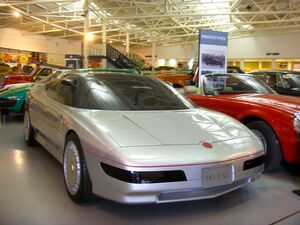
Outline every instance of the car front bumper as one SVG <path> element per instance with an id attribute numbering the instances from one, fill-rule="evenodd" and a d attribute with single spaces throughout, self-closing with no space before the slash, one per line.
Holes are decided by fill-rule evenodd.
<path id="1" fill-rule="evenodd" d="M 0 97 L 0 109 L 11 107 L 14 107 L 16 105 L 17 101 L 17 99 L 12 99 L 4 98 Z"/>
<path id="2" fill-rule="evenodd" d="M 219 163 L 200 165 L 185 165 L 173 167 L 172 166 L 168 167 L 140 168 L 124 166 L 123 169 L 130 171 L 159 171 L 182 170 L 186 175 L 187 180 L 178 182 L 148 183 L 129 183 L 114 178 L 105 173 L 105 171 L 101 168 L 99 158 L 91 155 L 88 153 L 84 153 L 89 166 L 89 173 L 92 181 L 94 194 L 118 202 L 126 204 L 139 204 L 162 203 L 197 200 L 200 199 L 207 199 L 216 197 L 243 186 L 256 180 L 259 178 L 264 169 L 264 164 L 245 170 L 244 169 L 244 165 L 245 161 L 259 157 L 261 154 L 228 161 Z M 208 187 L 203 187 L 203 169 L 220 167 L 229 165 L 232 169 L 232 179 L 230 183 Z"/>

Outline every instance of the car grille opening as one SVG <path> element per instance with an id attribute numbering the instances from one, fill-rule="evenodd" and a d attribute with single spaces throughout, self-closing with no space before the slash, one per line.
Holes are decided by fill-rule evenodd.
<path id="1" fill-rule="evenodd" d="M 247 170 L 263 165 L 265 161 L 265 156 L 258 156 L 260 157 L 256 157 L 256 158 L 245 161 L 243 166 L 243 170 Z"/>
<path id="2" fill-rule="evenodd" d="M 17 100 L 15 99 L 4 98 L 0 98 L 0 107 L 14 107 L 16 103 Z"/>
<path id="3" fill-rule="evenodd" d="M 251 182 L 251 178 L 245 178 L 234 182 L 230 184 L 220 186 L 209 188 L 203 188 L 193 189 L 165 192 L 161 192 L 158 196 L 158 202 L 166 202 L 182 200 L 187 199 L 185 200 L 192 199 L 199 199 L 203 198 L 204 199 L 209 197 L 207 196 L 214 197 L 221 194 L 221 193 L 225 193 L 229 191 L 242 186 L 246 184 Z"/>
<path id="4" fill-rule="evenodd" d="M 109 165 L 101 162 L 100 164 L 105 173 L 110 176 L 114 178 L 125 182 L 138 184 L 155 183 L 174 182 L 187 181 L 186 177 L 184 172 L 180 170 L 164 171 L 147 171 L 143 172 L 139 171 L 129 171 L 115 167 Z"/>

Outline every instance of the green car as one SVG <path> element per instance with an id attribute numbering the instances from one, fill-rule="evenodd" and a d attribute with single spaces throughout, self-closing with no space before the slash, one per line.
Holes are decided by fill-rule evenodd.
<path id="1" fill-rule="evenodd" d="M 0 90 L 0 109 L 19 113 L 23 113 L 24 108 L 27 97 L 27 94 L 29 90 L 34 84 L 35 83 L 23 83 L 19 84 L 15 84 L 9 85 L 1 89 Z M 79 69 L 73 71 L 90 72 L 110 72 L 114 73 L 117 72 L 134 74 L 138 74 L 139 73 L 135 70 L 129 69 Z M 42 82 L 47 82 L 53 79 L 63 76 L 65 71 L 70 71 L 68 70 L 58 70 L 53 73 L 47 77 L 43 79 L 38 81 L 37 83 Z"/>
<path id="2" fill-rule="evenodd" d="M 24 104 L 26 100 L 27 96 L 27 93 L 29 89 L 33 84 L 34 83 L 26 83 L 22 84 L 10 85 L 0 90 L 0 108 L 3 109 L 8 109 L 9 111 L 20 112 L 22 113 L 24 108 Z"/>

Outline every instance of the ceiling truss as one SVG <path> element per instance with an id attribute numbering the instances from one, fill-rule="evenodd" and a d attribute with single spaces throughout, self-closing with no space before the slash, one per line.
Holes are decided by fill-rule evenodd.
<path id="1" fill-rule="evenodd" d="M 107 40 L 120 43 L 125 42 L 127 32 L 130 36 L 130 43 L 136 45 L 150 45 L 152 41 L 167 45 L 197 42 L 199 29 L 210 29 L 228 32 L 230 38 L 234 38 L 247 36 L 281 34 L 295 32 L 300 32 L 300 0 L 121 0 L 91 0 L 90 9 L 90 32 L 95 33 L 97 39 L 100 43 L 103 23 L 106 23 L 107 31 Z M 0 28 L 13 27 L 27 32 L 62 38 L 73 39 L 77 40 L 82 39 L 84 22 L 82 4 L 81 0 L 0 0 Z M 17 11 L 22 15 L 18 18 L 13 17 L 13 11 Z"/>

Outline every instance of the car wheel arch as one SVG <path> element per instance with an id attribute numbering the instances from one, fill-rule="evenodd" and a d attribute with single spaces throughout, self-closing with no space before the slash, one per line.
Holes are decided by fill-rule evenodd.
<path id="1" fill-rule="evenodd" d="M 66 145 L 67 138 L 69 135 L 73 133 L 79 138 L 77 133 L 72 129 L 70 129 L 66 132 L 64 142 Z"/>
<path id="2" fill-rule="evenodd" d="M 251 122 L 257 121 L 261 121 L 264 122 L 270 126 L 276 135 L 278 139 L 278 132 L 271 123 L 267 120 L 259 116 L 250 115 L 245 117 L 244 117 L 241 119 L 238 120 L 243 123 L 245 125 L 246 125 Z"/>
<path id="3" fill-rule="evenodd" d="M 280 139 L 278 133 L 274 127 L 275 126 L 273 126 L 266 120 L 258 116 L 248 116 L 246 117 L 245 117 L 241 120 L 239 121 L 241 122 L 245 125 L 247 125 L 249 123 L 256 121 L 260 121 L 264 122 L 268 125 L 269 125 L 271 129 L 272 129 L 276 136 L 278 141 L 279 141 L 280 148 L 282 149 L 281 142 L 280 144 Z M 283 150 L 282 153 L 285 159 L 285 153 Z"/>
<path id="4" fill-rule="evenodd" d="M 64 137 L 64 141 L 63 148 L 65 147 L 67 140 L 68 137 L 72 134 L 76 135 L 78 139 L 79 140 L 81 145 L 82 145 L 82 140 L 81 142 L 80 136 L 75 130 L 71 128 L 72 129 L 67 130 Z M 82 152 L 85 156 L 85 152 L 82 148 Z"/>

